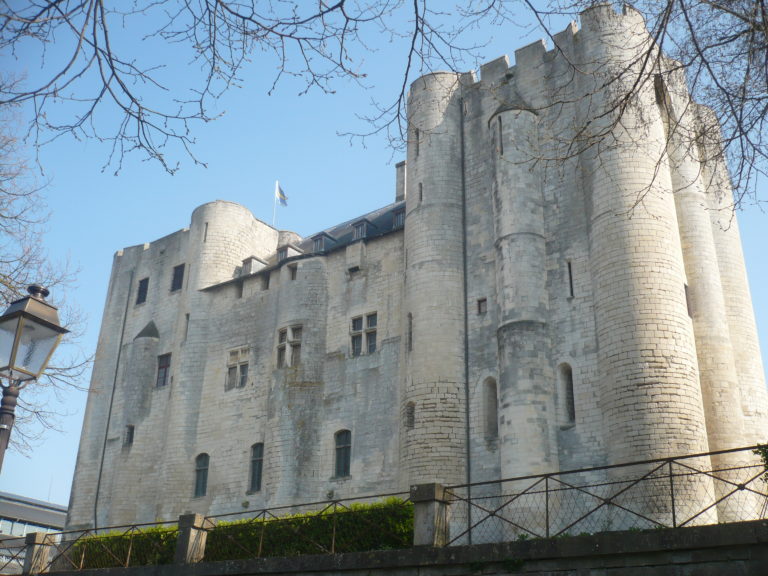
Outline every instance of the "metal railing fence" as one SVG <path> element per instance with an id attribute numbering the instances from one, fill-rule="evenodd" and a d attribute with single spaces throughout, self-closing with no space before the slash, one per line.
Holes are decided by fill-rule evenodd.
<path id="1" fill-rule="evenodd" d="M 9 574 L 21 574 L 24 566 L 25 555 L 26 547 L 25 538 L 13 537 L 0 539 L 0 574 L 4 575 Z"/>
<path id="2" fill-rule="evenodd" d="M 608 531 L 676 527 L 768 518 L 768 496 L 765 465 L 754 452 L 756 447 L 751 447 L 560 472 L 446 487 L 449 505 L 450 545 L 508 541 L 531 538 L 543 538 Z"/>

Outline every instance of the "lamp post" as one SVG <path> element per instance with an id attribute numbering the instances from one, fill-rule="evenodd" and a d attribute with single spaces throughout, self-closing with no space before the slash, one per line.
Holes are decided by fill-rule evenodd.
<path id="1" fill-rule="evenodd" d="M 29 296 L 12 302 L 0 319 L 0 377 L 7 380 L 7 384 L 1 383 L 2 391 L 2 401 L 0 405 L 0 471 L 15 418 L 15 410 L 20 390 L 43 373 L 62 336 L 69 331 L 59 325 L 58 309 L 45 301 L 50 291 L 38 285 L 33 285 L 28 288 Z"/>

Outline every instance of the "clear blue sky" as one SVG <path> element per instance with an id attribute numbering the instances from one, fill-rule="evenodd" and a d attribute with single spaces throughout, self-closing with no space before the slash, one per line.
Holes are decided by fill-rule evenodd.
<path id="1" fill-rule="evenodd" d="M 289 198 L 289 207 L 278 209 L 278 227 L 295 231 L 304 236 L 394 201 L 394 164 L 403 157 L 389 149 L 382 138 L 368 139 L 366 148 L 336 135 L 340 131 L 364 131 L 369 128 L 354 115 L 372 113 L 368 103 L 374 95 L 383 100 L 395 95 L 403 55 L 394 46 L 382 45 L 379 53 L 369 56 L 372 90 L 365 91 L 354 85 L 339 83 L 333 96 L 315 92 L 298 97 L 299 85 L 289 82 L 282 84 L 273 96 L 266 96 L 274 66 L 258 59 L 244 72 L 244 87 L 227 93 L 217 105 L 224 114 L 218 121 L 195 127 L 195 153 L 209 165 L 205 168 L 187 162 L 175 176 L 168 175 L 157 165 L 130 156 L 119 175 L 101 170 L 108 152 L 107 146 L 94 141 L 61 140 L 42 149 L 42 162 L 51 181 L 45 193 L 51 213 L 49 228 L 43 242 L 54 259 L 69 259 L 79 270 L 77 286 L 66 298 L 77 303 L 88 315 L 88 328 L 82 343 L 86 352 L 94 351 L 114 252 L 122 247 L 149 242 L 188 225 L 191 212 L 198 205 L 217 199 L 233 200 L 251 209 L 255 216 L 270 223 L 272 217 L 274 180 L 279 179 Z M 58 408 L 68 414 L 60 420 L 63 433 L 48 432 L 29 457 L 8 453 L 0 481 L 0 490 L 67 505 L 86 398 L 85 392 L 70 391 Z M 768 349 L 768 270 L 765 264 L 768 217 L 752 206 L 739 216 L 763 351 Z M 484 60 L 491 60 L 536 39 L 541 33 L 527 34 L 517 26 L 485 31 L 495 36 L 484 51 Z M 169 63 L 171 69 L 183 76 L 185 64 Z M 768 190 L 762 190 L 762 197 L 768 199 Z M 23 69 L 23 61 L 13 65 Z"/>

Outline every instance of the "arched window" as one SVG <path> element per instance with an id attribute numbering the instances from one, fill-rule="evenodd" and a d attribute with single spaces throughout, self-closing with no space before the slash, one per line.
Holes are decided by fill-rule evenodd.
<path id="1" fill-rule="evenodd" d="M 414 428 L 415 424 L 415 405 L 413 402 L 409 402 L 406 404 L 405 415 L 405 426 L 408 430 Z"/>
<path id="2" fill-rule="evenodd" d="M 260 491 L 262 482 L 264 446 L 263 443 L 257 443 L 251 446 L 250 474 L 249 479 L 249 492 L 255 492 Z"/>
<path id="3" fill-rule="evenodd" d="M 485 434 L 488 439 L 494 439 L 498 437 L 498 394 L 496 381 L 492 378 L 487 378 L 484 384 Z"/>
<path id="4" fill-rule="evenodd" d="M 194 497 L 202 497 L 206 495 L 207 489 L 207 483 L 209 464 L 209 455 L 205 453 L 200 453 L 195 460 L 195 478 Z"/>
<path id="5" fill-rule="evenodd" d="M 351 448 L 351 431 L 347 430 L 341 430 L 335 433 L 335 477 L 348 477 L 350 474 Z"/>
<path id="6" fill-rule="evenodd" d="M 570 426 L 574 425 L 576 420 L 573 375 L 571 366 L 566 363 L 559 365 L 558 373 L 560 393 L 561 426 Z"/>

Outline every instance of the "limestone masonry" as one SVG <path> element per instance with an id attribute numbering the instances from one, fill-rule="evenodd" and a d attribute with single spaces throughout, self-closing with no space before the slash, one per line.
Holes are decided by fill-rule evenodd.
<path id="1" fill-rule="evenodd" d="M 650 65 L 642 55 L 651 42 L 639 13 L 598 5 L 555 37 L 549 51 L 541 41 L 516 51 L 514 66 L 504 57 L 484 65 L 478 74 L 433 73 L 417 79 L 410 88 L 407 162 L 397 165 L 395 203 L 307 238 L 269 227 L 241 206 L 220 200 L 196 208 L 189 227 L 153 242 L 120 250 L 115 256 L 78 457 L 68 520 L 70 528 L 173 519 L 185 512 L 215 514 L 334 498 L 402 491 L 419 482 L 458 484 L 751 445 L 768 440 L 768 400 L 738 230 L 731 211 L 731 189 L 711 113 L 691 101 L 676 64 L 660 56 Z M 637 87 L 631 99 L 617 99 L 629 85 Z M 692 499 L 705 488 L 691 485 Z M 706 464 L 728 464 L 721 456 Z"/>

